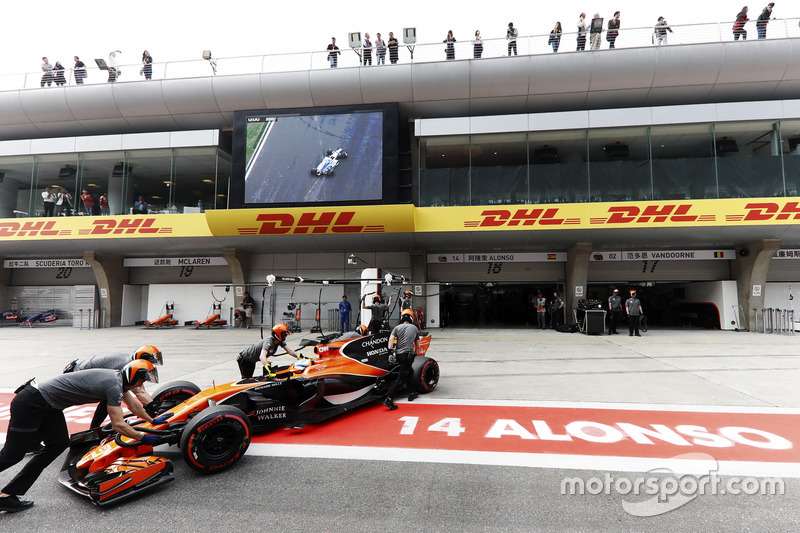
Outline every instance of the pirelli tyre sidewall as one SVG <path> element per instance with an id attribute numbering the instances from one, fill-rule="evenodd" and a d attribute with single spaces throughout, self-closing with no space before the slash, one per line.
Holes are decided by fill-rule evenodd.
<path id="1" fill-rule="evenodd" d="M 161 403 L 158 410 L 160 412 L 164 412 L 192 397 L 200 392 L 200 388 L 192 382 L 186 381 L 173 381 L 159 386 L 151 395 L 153 401 Z"/>
<path id="2" fill-rule="evenodd" d="M 439 378 L 439 367 L 437 362 L 432 358 L 416 356 L 412 364 L 412 368 L 413 372 L 411 385 L 413 390 L 423 394 L 433 391 L 437 386 Z"/>
<path id="3" fill-rule="evenodd" d="M 233 406 L 217 405 L 206 409 L 193 417 L 182 433 L 180 447 L 183 458 L 189 467 L 201 473 L 214 473 L 225 469 L 236 463 L 245 453 L 249 446 L 252 435 L 252 429 L 249 420 L 243 411 Z"/>

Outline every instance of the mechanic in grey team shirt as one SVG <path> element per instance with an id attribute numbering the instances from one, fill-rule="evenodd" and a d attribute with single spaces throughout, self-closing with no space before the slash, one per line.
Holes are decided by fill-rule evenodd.
<path id="1" fill-rule="evenodd" d="M 252 345 L 246 349 L 240 352 L 237 358 L 237 364 L 240 370 L 240 374 L 242 379 L 252 378 L 256 367 L 256 363 L 260 361 L 264 365 L 264 375 L 271 374 L 269 367 L 269 358 L 275 355 L 278 347 L 282 347 L 288 355 L 300 358 L 293 350 L 286 345 L 285 340 L 291 332 L 286 324 L 276 324 L 273 328 L 270 336 Z"/>
<path id="2" fill-rule="evenodd" d="M 123 352 L 99 355 L 79 361 L 73 361 L 64 369 L 65 373 L 102 368 L 116 370 L 121 370 L 128 363 L 134 360 L 142 359 L 150 361 L 153 365 L 163 365 L 163 358 L 161 353 L 154 345 L 143 345 L 132 353 Z M 158 405 L 154 403 L 152 398 L 142 386 L 130 390 L 142 404 L 147 412 L 152 416 L 156 414 Z M 100 426 L 108 414 L 105 401 L 100 401 L 90 424 L 91 428 Z"/>
<path id="3" fill-rule="evenodd" d="M 413 362 L 419 347 L 419 330 L 414 324 L 414 314 L 412 310 L 408 309 L 402 311 L 399 324 L 392 330 L 388 342 L 389 351 L 394 348 L 394 356 L 400 368 L 397 377 L 388 390 L 383 404 L 391 410 L 399 408 L 392 400 L 393 395 L 403 384 L 407 384 L 408 378 L 412 371 Z M 410 391 L 407 401 L 412 401 L 418 397 L 417 391 Z M 393 346 L 396 339 L 397 345 Z"/>
<path id="4" fill-rule="evenodd" d="M 0 491 L 0 511 L 11 513 L 25 510 L 33 505 L 33 501 L 23 501 L 18 498 L 27 492 L 45 468 L 59 456 L 69 445 L 69 433 L 63 410 L 68 407 L 100 401 L 107 402 L 113 429 L 120 434 L 152 447 L 161 441 L 154 435 L 144 434 L 128 424 L 123 417 L 122 402 L 136 416 L 154 425 L 164 424 L 166 417 L 152 419 L 130 391 L 147 381 L 158 382 L 157 370 L 148 360 L 137 360 L 128 363 L 122 370 L 95 369 L 65 374 L 46 380 L 37 386 L 32 379 L 18 388 L 10 406 L 10 418 L 6 440 L 0 454 L 0 472 L 20 462 L 28 449 L 40 439 L 44 442 L 44 447 L 33 453 L 32 457 L 10 482 Z"/>

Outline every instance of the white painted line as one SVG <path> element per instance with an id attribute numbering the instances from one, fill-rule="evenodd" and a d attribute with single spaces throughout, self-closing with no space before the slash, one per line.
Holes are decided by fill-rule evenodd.
<path id="1" fill-rule="evenodd" d="M 644 473 L 657 469 L 668 469 L 677 474 L 696 473 L 698 461 L 666 459 L 547 454 L 535 454 L 500 452 L 470 451 L 342 446 L 300 445 L 252 443 L 246 454 L 259 456 L 334 459 L 374 460 L 410 462 L 502 466 L 580 470 L 636 472 Z M 800 463 L 769 463 L 729 461 L 719 461 L 717 474 L 723 476 L 742 476 L 800 478 Z"/>

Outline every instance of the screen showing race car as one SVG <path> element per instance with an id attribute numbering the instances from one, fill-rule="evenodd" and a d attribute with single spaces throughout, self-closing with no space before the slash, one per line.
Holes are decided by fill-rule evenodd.
<path id="1" fill-rule="evenodd" d="M 396 140 L 393 150 L 385 143 L 387 126 L 396 129 L 396 119 L 387 121 L 386 107 L 380 106 L 371 108 L 322 108 L 294 110 L 240 112 L 236 114 L 234 134 L 234 177 L 231 190 L 232 207 L 239 207 L 237 198 L 241 199 L 241 207 L 277 205 L 378 203 L 392 198 L 391 187 L 387 190 L 387 174 L 396 183 Z M 390 138 L 397 139 L 395 133 Z"/>

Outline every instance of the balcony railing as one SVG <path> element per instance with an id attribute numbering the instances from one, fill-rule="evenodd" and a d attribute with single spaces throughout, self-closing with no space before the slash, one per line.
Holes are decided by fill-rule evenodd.
<path id="1" fill-rule="evenodd" d="M 331 69 L 327 50 L 316 51 L 252 56 L 215 58 L 211 61 L 203 59 L 175 61 L 152 64 L 152 79 L 172 79 L 206 77 L 216 75 L 233 75 Z M 672 33 L 668 33 L 667 46 L 674 46 L 733 41 L 732 21 L 728 22 L 680 25 L 671 25 Z M 447 60 L 444 41 L 408 46 L 400 43 L 398 53 L 398 64 L 442 62 Z M 621 28 L 615 44 L 616 49 L 654 47 L 658 41 L 653 27 Z M 0 91 L 24 89 L 40 89 L 43 71 L 0 75 Z M 372 66 L 362 66 L 363 50 L 341 47 L 337 68 L 391 68 L 389 50 L 386 51 L 386 65 L 377 65 L 377 50 L 372 49 Z M 549 41 L 549 34 L 517 37 L 517 55 L 545 55 L 554 53 Z M 800 38 L 799 18 L 786 19 L 773 19 L 768 23 L 767 39 Z M 576 52 L 577 32 L 562 33 L 558 53 L 587 53 L 609 51 L 604 28 L 600 50 L 591 52 L 588 33 L 585 52 Z M 508 40 L 503 39 L 483 39 L 482 59 L 508 56 Z M 142 64 L 120 64 L 116 83 L 147 82 L 140 72 Z M 474 60 L 473 45 L 473 36 L 458 36 L 454 48 L 454 61 Z M 89 65 L 90 61 L 86 61 L 88 75 L 84 80 L 84 86 L 108 83 L 108 72 Z M 749 39 L 741 45 L 757 40 L 756 20 L 752 20 L 745 25 Z M 65 69 L 66 85 L 76 85 L 73 69 Z M 53 90 L 54 82 L 52 87 L 45 86 L 43 90 Z"/>

